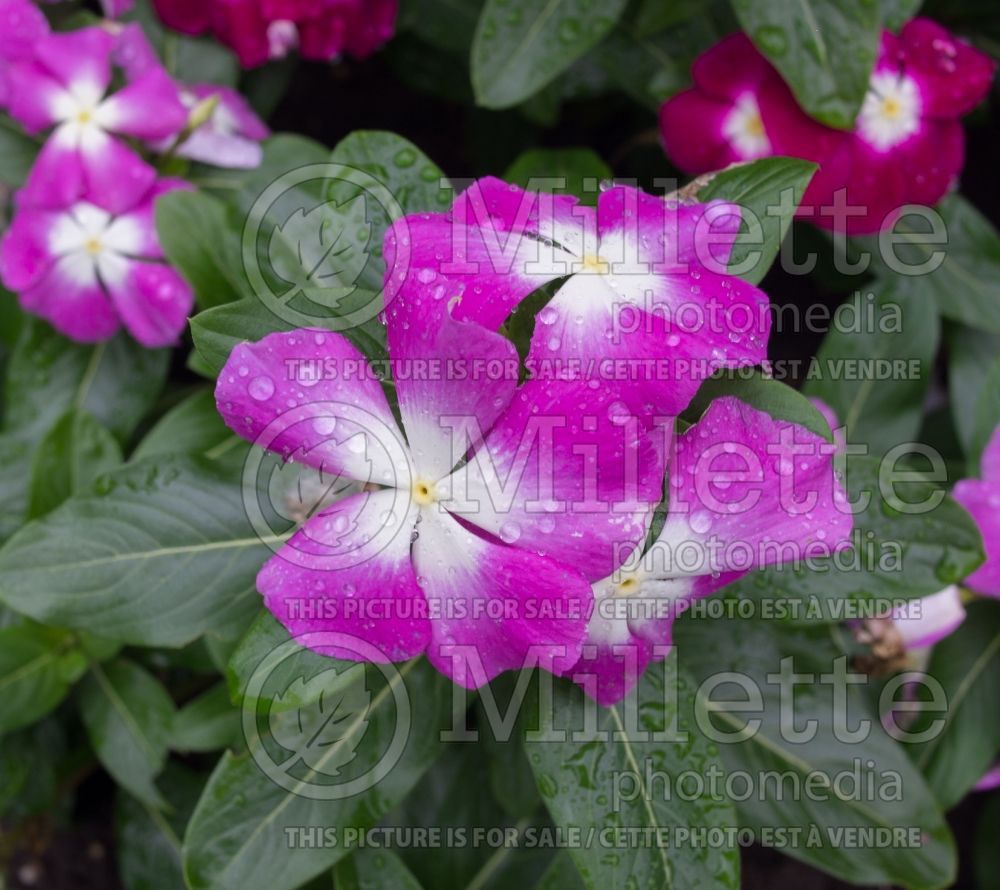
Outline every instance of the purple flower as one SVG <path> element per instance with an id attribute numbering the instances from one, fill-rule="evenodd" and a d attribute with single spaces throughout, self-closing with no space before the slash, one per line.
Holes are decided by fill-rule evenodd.
<path id="1" fill-rule="evenodd" d="M 157 347 L 175 344 L 193 304 L 193 292 L 174 269 L 164 263 L 154 224 L 154 201 L 159 194 L 188 186 L 177 180 L 161 180 L 133 205 L 116 214 L 85 200 L 75 201 L 60 209 L 20 206 L 0 245 L 0 275 L 6 288 L 18 293 L 22 308 L 49 321 L 57 330 L 78 341 L 93 342 L 109 338 L 123 325 L 144 346 Z"/>
<path id="2" fill-rule="evenodd" d="M 217 105 L 207 120 L 196 128 L 177 148 L 175 154 L 189 159 L 220 167 L 254 169 L 260 165 L 262 157 L 260 142 L 269 136 L 270 132 L 241 94 L 231 88 L 210 84 L 197 84 L 181 89 L 181 100 L 189 110 L 210 97 L 217 97 Z M 172 140 L 166 140 L 162 147 L 167 147 Z"/>
<path id="3" fill-rule="evenodd" d="M 960 590 L 957 586 L 952 585 L 937 593 L 909 601 L 905 605 L 892 610 L 891 617 L 894 627 L 908 650 L 915 650 L 929 647 L 955 631 L 965 619 L 966 614 Z"/>
<path id="4" fill-rule="evenodd" d="M 493 178 L 480 179 L 456 199 L 450 212 L 406 217 L 386 233 L 385 256 L 391 268 L 398 254 L 409 260 L 406 273 L 387 278 L 386 296 L 390 320 L 396 310 L 394 294 L 424 279 L 461 285 L 461 298 L 454 310 L 457 318 L 497 329 L 524 298 L 543 285 L 565 278 L 549 303 L 538 312 L 527 362 L 529 372 L 536 377 L 629 380 L 624 397 L 637 413 L 647 403 L 674 417 L 687 406 L 701 382 L 719 368 L 757 364 L 765 358 L 770 325 L 769 302 L 763 291 L 725 272 L 740 221 L 739 207 L 721 202 L 682 205 L 620 185 L 601 192 L 596 210 L 568 196 L 528 192 Z"/>
<path id="5" fill-rule="evenodd" d="M 961 480 L 954 487 L 953 496 L 972 516 L 982 533 L 986 554 L 986 562 L 964 580 L 967 586 L 979 593 L 994 597 L 1000 597 L 1000 426 L 997 427 L 983 453 L 981 461 L 981 480 Z"/>
<path id="6" fill-rule="evenodd" d="M 504 670 L 521 668 L 533 656 L 548 670 L 561 671 L 578 660 L 592 595 L 587 575 L 613 572 L 616 544 L 627 551 L 644 537 L 662 482 L 663 462 L 653 438 L 627 416 L 612 387 L 592 381 L 529 381 L 518 388 L 514 345 L 477 323 L 454 319 L 448 304 L 461 288 L 447 285 L 448 299 L 434 299 L 438 281 L 398 297 L 404 304 L 389 325 L 389 343 L 402 422 L 399 429 L 381 387 L 362 355 L 343 337 L 316 329 L 270 335 L 257 343 L 236 346 L 219 378 L 215 397 L 224 420 L 238 434 L 289 459 L 366 484 L 363 493 L 347 497 L 311 517 L 262 569 L 256 581 L 268 608 L 294 634 L 348 632 L 376 646 L 388 662 L 426 654 L 432 664 L 462 686 L 478 687 Z M 357 659 L 356 653 L 322 646 L 324 654 Z M 513 373 L 475 373 L 475 369 L 514 368 Z"/>
<path id="7" fill-rule="evenodd" d="M 103 28 L 86 28 L 74 32 L 45 36 L 34 44 L 32 60 L 13 63 L 7 71 L 11 91 L 9 113 L 33 134 L 55 127 L 39 155 L 20 196 L 22 204 L 59 209 L 83 199 L 116 215 L 126 212 L 151 190 L 156 176 L 155 170 L 112 134 L 128 136 L 145 141 L 158 141 L 182 129 L 188 115 L 178 96 L 177 87 L 161 68 L 152 69 L 110 96 L 106 94 L 111 81 L 111 62 L 117 39 Z"/>
<path id="8" fill-rule="evenodd" d="M 852 520 L 842 488 L 833 475 L 833 445 L 803 428 L 774 418 L 731 397 L 716 398 L 699 421 L 680 436 L 670 466 L 669 508 L 663 528 L 647 552 L 636 551 L 620 570 L 593 583 L 595 606 L 588 628 L 583 657 L 568 673 L 599 703 L 607 705 L 622 699 L 654 656 L 654 646 L 669 645 L 673 620 L 691 600 L 705 597 L 756 568 L 826 555 L 848 546 Z"/>
<path id="9" fill-rule="evenodd" d="M 44 15 L 35 5 L 27 0 L 0 0 L 0 108 L 6 107 L 9 101 L 10 91 L 7 72 L 8 66 L 12 63 L 31 59 L 34 44 L 49 33 L 49 25 Z"/>

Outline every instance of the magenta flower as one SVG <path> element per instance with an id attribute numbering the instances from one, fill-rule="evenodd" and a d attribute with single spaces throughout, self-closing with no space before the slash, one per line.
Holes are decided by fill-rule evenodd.
<path id="1" fill-rule="evenodd" d="M 953 496 L 972 516 L 982 533 L 986 554 L 986 562 L 966 579 L 964 583 L 975 591 L 989 596 L 1000 597 L 1000 426 L 994 432 L 983 454 L 981 462 L 981 480 L 961 480 L 954 487 Z"/>
<path id="2" fill-rule="evenodd" d="M 22 308 L 49 321 L 57 330 L 78 341 L 93 342 L 109 338 L 123 325 L 143 346 L 154 347 L 174 345 L 183 329 L 194 300 L 191 289 L 172 267 L 164 263 L 154 224 L 154 201 L 159 194 L 188 186 L 177 180 L 161 180 L 135 205 L 116 215 L 88 201 L 78 201 L 60 209 L 20 207 L 0 244 L 0 275 L 6 288 L 18 293 Z"/>
<path id="3" fill-rule="evenodd" d="M 533 656 L 549 670 L 562 670 L 578 659 L 592 597 L 586 572 L 611 572 L 618 544 L 625 552 L 644 537 L 662 483 L 663 459 L 652 438 L 627 416 L 612 387 L 595 382 L 531 381 L 517 388 L 517 353 L 507 339 L 472 322 L 455 320 L 431 287 L 403 296 L 402 320 L 388 325 L 402 431 L 365 359 L 344 337 L 315 329 L 273 335 L 235 348 L 220 376 L 215 397 L 224 420 L 238 434 L 289 459 L 364 483 L 364 492 L 339 501 L 310 518 L 262 569 L 256 581 L 268 608 L 294 634 L 341 631 L 377 646 L 388 662 L 425 653 L 432 664 L 459 684 L 476 688 L 504 670 L 523 667 Z M 321 645 L 324 654 L 357 659 L 352 652 Z M 455 471 L 470 448 L 472 457 Z"/>
<path id="4" fill-rule="evenodd" d="M 154 142 L 181 130 L 188 115 L 178 96 L 176 86 L 161 69 L 155 68 L 111 95 L 105 96 L 111 81 L 111 59 L 117 39 L 104 29 L 97 27 L 43 37 L 34 43 L 32 60 L 13 63 L 7 71 L 11 91 L 9 113 L 33 134 L 55 127 L 36 160 L 20 198 L 23 204 L 60 209 L 82 198 L 116 215 L 131 209 L 153 187 L 156 171 L 113 134 Z"/>
<path id="5" fill-rule="evenodd" d="M 697 423 L 680 436 L 670 463 L 669 507 L 665 523 L 654 544 L 644 554 L 638 548 L 621 569 L 593 584 L 595 603 L 581 660 L 567 673 L 604 706 L 619 701 L 636 682 L 654 654 L 654 646 L 669 645 L 673 620 L 690 601 L 707 596 L 756 568 L 829 555 L 848 545 L 853 520 L 833 470 L 834 445 L 797 425 L 774 419 L 730 396 L 716 399 Z"/>
<path id="6" fill-rule="evenodd" d="M 835 144 L 840 134 L 812 120 L 799 107 L 793 95 L 776 70 L 742 32 L 724 39 L 697 57 L 692 68 L 693 87 L 677 94 L 664 103 L 660 113 L 661 133 L 667 154 L 679 169 L 693 175 L 722 169 L 731 164 L 774 155 L 784 155 L 815 159 Z"/>
<path id="7" fill-rule="evenodd" d="M 529 294 L 545 284 L 564 278 L 554 296 L 537 314 L 527 364 L 534 378 L 595 379 L 627 382 L 625 398 L 637 413 L 647 402 L 672 417 L 685 409 L 701 381 L 722 367 L 758 364 L 765 358 L 770 325 L 769 300 L 759 289 L 725 272 L 740 220 L 738 206 L 723 203 L 685 204 L 665 200 L 621 185 L 602 191 L 596 210 L 569 196 L 527 192 L 492 178 L 480 179 L 456 199 L 450 212 L 406 217 L 387 232 L 384 253 L 391 269 L 397 255 L 405 252 L 409 269 L 386 279 L 386 298 L 390 320 L 396 310 L 394 295 L 415 281 L 439 281 L 438 287 L 458 286 L 455 317 L 496 330 Z"/>
<path id="8" fill-rule="evenodd" d="M 936 204 L 952 185 L 964 162 L 964 135 L 959 119 L 977 105 L 987 93 L 996 66 L 990 59 L 930 20 L 919 18 L 906 23 L 899 36 L 883 31 L 881 52 L 853 132 L 843 133 L 808 119 L 776 71 L 743 34 L 728 37 L 699 57 L 692 70 L 695 87 L 668 100 L 661 109 L 662 134 L 668 155 L 685 173 L 698 174 L 721 168 L 733 162 L 773 155 L 797 156 L 821 165 L 800 206 L 799 214 L 826 228 L 835 228 L 840 217 L 849 233 L 869 232 L 892 226 L 898 208 L 909 203 Z M 858 208 L 846 214 L 835 212 L 837 192 L 841 202 Z"/>
<path id="9" fill-rule="evenodd" d="M 48 22 L 40 10 L 28 0 L 0 0 L 0 108 L 5 108 L 9 101 L 10 90 L 7 78 L 7 68 L 12 63 L 29 60 L 32 55 L 34 44 L 49 33 Z"/>
<path id="10" fill-rule="evenodd" d="M 986 96 L 996 67 L 992 60 L 928 19 L 917 18 L 905 24 L 898 37 L 884 31 L 881 52 L 854 129 L 830 155 L 824 157 L 807 196 L 812 206 L 832 206 L 837 190 L 846 189 L 846 202 L 860 209 L 846 219 L 848 233 L 872 232 L 892 226 L 899 208 L 908 203 L 935 205 L 951 188 L 964 164 L 964 133 L 960 120 Z M 828 229 L 836 225 L 833 216 L 820 214 L 814 220 Z"/>
<path id="11" fill-rule="evenodd" d="M 397 0 L 200 0 L 155 0 L 154 4 L 161 19 L 170 27 L 187 34 L 200 34 L 211 30 L 217 39 L 234 49 L 245 67 L 257 66 L 271 59 L 282 58 L 295 48 L 304 58 L 328 61 L 344 53 L 360 58 L 367 57 L 392 36 L 398 8 Z"/>

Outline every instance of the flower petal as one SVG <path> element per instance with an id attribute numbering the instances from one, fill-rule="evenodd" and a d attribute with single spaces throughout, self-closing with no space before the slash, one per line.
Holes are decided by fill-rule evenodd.
<path id="1" fill-rule="evenodd" d="M 411 476 L 406 449 L 384 393 L 363 355 L 345 337 L 325 331 L 305 329 L 289 333 L 272 333 L 255 343 L 237 344 L 220 374 L 215 392 L 219 410 L 228 426 L 241 437 L 306 465 L 359 480 L 411 489 Z"/>
<path id="2" fill-rule="evenodd" d="M 753 92 L 764 79 L 770 76 L 776 76 L 769 62 L 756 48 L 746 34 L 738 32 L 724 38 L 698 57 L 692 67 L 692 79 L 699 88 L 710 95 L 722 98 L 734 98 L 745 92 Z"/>
<path id="3" fill-rule="evenodd" d="M 1000 483 L 1000 426 L 997 426 L 990 438 L 981 457 L 981 477 L 984 482 Z"/>
<path id="4" fill-rule="evenodd" d="M 747 159 L 725 137 L 725 124 L 734 107 L 731 100 L 708 95 L 699 89 L 690 89 L 678 93 L 666 101 L 660 108 L 660 128 L 665 150 L 672 163 L 682 171 L 694 175 L 725 168 L 730 164 Z"/>
<path id="5" fill-rule="evenodd" d="M 178 87 L 165 71 L 156 66 L 103 101 L 97 111 L 97 120 L 102 127 L 110 131 L 144 140 L 160 140 L 177 133 L 184 127 L 188 116 L 187 111 L 180 100 Z"/>
<path id="6" fill-rule="evenodd" d="M 350 496 L 313 516 L 262 569 L 256 581 L 266 606 L 295 637 L 305 634 L 345 633 L 375 645 L 384 655 L 381 661 L 401 661 L 422 654 L 432 634 L 425 601 L 411 561 L 410 542 L 418 510 L 402 492 L 388 490 Z M 323 647 L 323 655 L 357 659 L 357 653 Z"/>
<path id="7" fill-rule="evenodd" d="M 202 33 L 210 27 L 213 4 L 207 3 L 202 0 L 153 0 L 153 4 L 158 15 L 165 25 L 173 29 L 189 35 L 197 35 Z"/>
<path id="8" fill-rule="evenodd" d="M 970 513 L 978 526 L 983 538 L 986 555 L 986 562 L 965 579 L 965 584 L 978 592 L 989 596 L 1000 597 L 1000 483 L 974 480 L 961 480 L 955 486 L 952 493 L 954 498 Z"/>
<path id="9" fill-rule="evenodd" d="M 592 581 L 609 575 L 646 535 L 652 511 L 662 496 L 664 450 L 661 431 L 648 432 L 619 397 L 619 388 L 597 381 L 579 382 L 531 380 L 522 386 L 508 409 L 470 460 L 441 486 L 451 494 L 442 504 L 452 513 L 518 547 L 529 549 L 576 568 Z"/>
<path id="10" fill-rule="evenodd" d="M 71 99 L 65 86 L 40 65 L 30 62 L 18 62 L 7 66 L 4 75 L 8 97 L 7 101 L 9 114 L 23 126 L 29 134 L 36 134 L 63 119 Z"/>
<path id="11" fill-rule="evenodd" d="M 679 437 L 675 462 L 671 464 L 669 510 L 662 532 L 644 560 L 643 572 L 655 577 L 676 578 L 745 571 L 774 564 L 829 554 L 849 544 L 852 521 L 842 488 L 835 478 L 832 461 L 836 446 L 803 428 L 774 418 L 730 396 L 714 400 L 699 421 Z"/>
<path id="12" fill-rule="evenodd" d="M 996 66 L 989 56 L 949 33 L 944 27 L 926 18 L 915 18 L 906 23 L 900 32 L 899 47 L 907 75 L 913 77 L 919 83 L 925 115 L 946 118 L 955 118 L 969 112 L 984 99 L 992 82 Z"/>
<path id="13" fill-rule="evenodd" d="M 134 338 L 145 346 L 152 348 L 175 345 L 186 326 L 187 318 L 194 304 L 194 295 L 189 285 L 171 266 L 130 259 L 123 281 L 107 284 L 109 296 L 124 324 Z"/>
<path id="14" fill-rule="evenodd" d="M 77 97 L 89 102 L 96 102 L 106 91 L 111 80 L 111 55 L 115 45 L 115 36 L 101 27 L 88 27 L 72 31 L 52 34 L 41 39 L 34 46 L 34 58 Z"/>
<path id="15" fill-rule="evenodd" d="M 0 275 L 7 290 L 17 292 L 30 288 L 42 278 L 55 261 L 49 245 L 51 232 L 59 214 L 29 209 L 18 209 L 0 244 Z"/>
<path id="16" fill-rule="evenodd" d="M 430 508 L 423 511 L 412 553 L 418 577 L 435 617 L 427 656 L 432 665 L 465 688 L 477 688 L 504 671 L 539 665 L 556 673 L 578 661 L 592 595 L 589 584 L 574 570 L 537 555 L 486 540 L 463 527 L 453 518 Z"/>
<path id="17" fill-rule="evenodd" d="M 96 342 L 108 339 L 120 328 L 120 322 L 97 277 L 90 258 L 64 257 L 56 262 L 34 285 L 19 294 L 21 304 L 24 309 L 47 320 L 61 333 L 79 342 Z"/>
<path id="18" fill-rule="evenodd" d="M 392 302 L 386 313 L 389 350 L 401 415 L 417 471 L 435 482 L 453 470 L 470 447 L 476 446 L 510 402 L 518 381 L 519 363 L 515 347 L 508 339 L 471 321 L 456 321 L 452 312 L 455 285 L 429 271 L 410 283 Z"/>
<path id="19" fill-rule="evenodd" d="M 930 646 L 954 632 L 967 616 L 962 601 L 961 592 L 957 586 L 953 585 L 935 594 L 909 601 L 904 605 L 893 610 L 892 617 L 893 624 L 909 650 Z"/>
<path id="20" fill-rule="evenodd" d="M 117 215 L 129 211 L 148 194 L 156 179 L 156 171 L 121 141 L 95 127 L 88 130 L 81 144 L 79 153 L 83 168 L 88 200 Z"/>

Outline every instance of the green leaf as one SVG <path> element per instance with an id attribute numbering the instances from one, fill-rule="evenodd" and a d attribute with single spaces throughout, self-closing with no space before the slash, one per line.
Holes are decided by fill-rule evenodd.
<path id="1" fill-rule="evenodd" d="M 396 855 L 389 850 L 376 850 L 365 848 L 356 851 L 351 855 L 337 864 L 334 870 L 334 882 L 337 890 L 422 890 L 421 885 Z"/>
<path id="2" fill-rule="evenodd" d="M 397 215 L 427 212 L 442 212 L 450 207 L 453 195 L 452 187 L 439 166 L 411 142 L 393 132 L 374 130 L 360 130 L 351 133 L 338 143 L 329 157 L 331 163 L 362 171 L 372 176 L 384 189 L 362 191 L 348 182 L 334 179 L 328 184 L 326 196 L 341 203 L 363 194 L 371 223 L 370 244 L 371 259 L 360 282 L 365 287 L 378 292 L 382 287 L 385 268 L 382 259 L 382 246 L 385 231 Z"/>
<path id="3" fill-rule="evenodd" d="M 927 672 L 944 690 L 948 707 L 945 713 L 921 713 L 909 732 L 925 731 L 937 720 L 944 719 L 942 729 L 931 739 L 912 750 L 912 755 L 942 807 L 948 809 L 957 804 L 991 766 L 1000 750 L 1000 714 L 995 704 L 1000 698 L 1000 603 L 983 601 L 969 604 L 965 621 L 956 631 L 935 645 Z"/>
<path id="4" fill-rule="evenodd" d="M 217 410 L 214 394 L 210 388 L 199 388 L 196 392 L 181 401 L 163 416 L 144 437 L 132 455 L 132 462 L 148 457 L 175 454 L 204 454 L 215 451 L 236 437 L 226 426 Z"/>
<path id="5" fill-rule="evenodd" d="M 249 288 L 242 270 L 239 228 L 229 208 L 220 201 L 203 192 L 181 190 L 166 194 L 157 199 L 155 210 L 157 233 L 166 257 L 194 289 L 198 307 L 205 309 L 236 300 L 248 294 Z"/>
<path id="6" fill-rule="evenodd" d="M 840 330 L 834 325 L 824 339 L 804 386 L 806 395 L 820 398 L 831 407 L 846 430 L 848 441 L 867 443 L 873 456 L 883 454 L 895 446 L 914 440 L 920 428 L 925 400 L 940 339 L 940 327 L 933 304 L 887 282 L 876 281 L 871 296 L 858 292 L 848 305 L 856 318 L 867 320 L 856 330 Z"/>
<path id="7" fill-rule="evenodd" d="M 972 518 L 932 480 L 900 481 L 890 487 L 888 475 L 880 479 L 880 471 L 889 472 L 892 466 L 870 457 L 855 457 L 848 462 L 844 483 L 849 502 L 858 503 L 859 511 L 854 516 L 853 551 L 805 562 L 757 571 L 725 589 L 728 596 L 770 603 L 766 608 L 781 607 L 773 616 L 793 623 L 838 622 L 853 616 L 852 610 L 865 606 L 870 614 L 872 603 L 927 596 L 961 580 L 983 562 L 982 539 Z M 906 504 L 933 507 L 927 510 L 902 509 Z"/>
<path id="8" fill-rule="evenodd" d="M 170 734 L 170 748 L 181 752 L 197 752 L 214 751 L 237 745 L 241 736 L 239 714 L 230 701 L 225 684 L 220 683 L 186 704 L 174 716 Z"/>
<path id="9" fill-rule="evenodd" d="M 73 497 L 50 514 L 17 532 L 0 551 L 0 599 L 16 610 L 48 623 L 84 628 L 110 639 L 146 646 L 180 646 L 207 632 L 223 636 L 247 622 L 258 604 L 254 577 L 272 550 L 259 537 L 247 517 L 241 493 L 239 468 L 195 457 L 152 458 L 124 467 L 103 477 L 93 493 Z"/>
<path id="10" fill-rule="evenodd" d="M 294 324 L 277 317 L 259 300 L 251 297 L 203 312 L 191 319 L 191 331 L 199 355 L 216 374 L 221 370 L 234 347 L 242 341 L 257 341 L 272 332 L 295 330 Z M 342 332 L 371 360 L 382 360 L 386 355 L 384 326 L 375 319 L 368 323 Z M 316 319 L 316 326 L 324 327 L 322 320 Z"/>
<path id="11" fill-rule="evenodd" d="M 0 629 L 0 735 L 33 723 L 55 708 L 65 697 L 72 685 L 86 670 L 87 659 L 72 636 L 65 632 L 32 624 L 24 624 Z"/>
<path id="12" fill-rule="evenodd" d="M 108 341 L 92 346 L 75 343 L 59 335 L 39 319 L 30 319 L 25 326 L 9 362 L 5 388 L 4 431 L 18 431 L 37 442 L 69 408 L 84 409 L 124 443 L 158 397 L 168 370 L 169 350 L 149 350 L 122 333 Z"/>
<path id="13" fill-rule="evenodd" d="M 879 8 L 874 0 L 732 0 L 732 5 L 741 25 L 759 49 L 778 69 L 807 113 L 829 126 L 847 129 L 851 128 L 862 103 L 876 58 L 879 44 Z"/>
<path id="14" fill-rule="evenodd" d="M 820 678 L 851 670 L 831 628 L 779 632 L 772 622 L 729 619 L 692 620 L 686 615 L 673 626 L 680 667 L 691 672 L 700 688 L 702 718 L 719 737 L 718 748 L 730 773 L 738 771 L 745 777 L 737 807 L 740 824 L 755 830 L 789 827 L 801 831 L 798 841 L 784 848 L 784 852 L 851 883 L 897 885 L 919 890 L 949 887 L 957 869 L 954 842 L 936 801 L 902 748 L 887 735 L 861 686 Z M 898 828 L 902 825 L 920 832 L 920 844 L 883 844 L 873 841 L 846 842 L 847 832 Z M 803 675 L 793 687 L 778 680 L 783 666 Z M 856 785 L 840 777 L 857 775 Z M 845 733 L 858 731 L 860 742 Z M 803 733 L 801 741 L 792 735 L 792 730 Z M 713 677 L 713 688 L 701 685 Z"/>
<path id="15" fill-rule="evenodd" d="M 738 204 L 743 210 L 743 222 L 735 243 L 729 265 L 729 271 L 756 285 L 762 280 L 776 257 L 795 212 L 816 169 L 816 164 L 796 158 L 770 157 L 739 165 L 718 173 L 697 194 L 700 201 L 722 200 Z"/>
<path id="16" fill-rule="evenodd" d="M 1000 424 L 1000 359 L 996 359 L 990 366 L 982 386 L 976 409 L 976 420 L 968 452 L 970 475 L 980 476 L 980 462 L 983 453 Z"/>
<path id="17" fill-rule="evenodd" d="M 542 3 L 525 0 L 487 0 L 478 22 L 471 52 L 471 77 L 477 103 L 488 108 L 507 108 L 527 99 L 555 78 L 607 34 L 621 15 L 626 5 L 625 0 L 607 0 L 599 5 L 580 0 L 546 0 Z"/>
<path id="18" fill-rule="evenodd" d="M 382 824 L 391 827 L 407 827 L 440 832 L 444 839 L 465 837 L 466 843 L 451 843 L 445 858 L 433 846 L 422 849 L 415 846 L 400 850 L 401 859 L 424 887 L 482 888 L 488 890 L 531 886 L 547 865 L 552 851 L 544 848 L 542 830 L 548 829 L 548 839 L 554 835 L 549 824 L 528 814 L 516 821 L 487 793 L 470 793 L 470 789 L 485 789 L 490 767 L 485 756 L 485 742 L 492 730 L 480 723 L 480 742 L 454 742 L 449 745 L 402 804 L 384 819 Z M 478 833 L 497 830 L 511 832 L 511 841 L 498 849 L 487 843 L 475 842 Z M 524 842 L 531 830 L 537 842 L 533 848 Z M 499 744 L 520 746 L 516 737 Z"/>
<path id="19" fill-rule="evenodd" d="M 784 383 L 767 377 L 758 369 L 739 369 L 734 371 L 724 370 L 702 383 L 685 414 L 685 419 L 697 420 L 715 399 L 724 396 L 733 396 L 774 418 L 799 425 L 828 441 L 832 441 L 832 434 L 824 417 L 812 403 L 800 393 Z"/>
<path id="20" fill-rule="evenodd" d="M 935 226 L 933 234 L 926 218 L 916 223 L 909 214 L 902 216 L 892 228 L 878 236 L 886 247 L 879 249 L 879 239 L 871 237 L 856 240 L 873 255 L 873 269 L 882 269 L 897 276 L 897 284 L 921 299 L 935 303 L 941 315 L 980 330 L 1000 334 L 1000 238 L 991 224 L 962 196 L 953 193 L 936 207 L 944 225 Z M 891 257 L 892 269 L 881 257 Z"/>
<path id="21" fill-rule="evenodd" d="M 880 17 L 884 27 L 897 32 L 902 26 L 907 21 L 916 15 L 920 8 L 922 0 L 879 0 Z"/>
<path id="22" fill-rule="evenodd" d="M 412 31 L 428 44 L 440 50 L 467 52 L 473 38 L 477 19 L 484 0 L 411 0 L 401 8 L 397 24 L 397 32 L 407 29 Z"/>
<path id="23" fill-rule="evenodd" d="M 643 675 L 638 686 L 639 720 L 633 727 L 626 722 L 623 703 L 596 709 L 596 727 L 593 722 L 595 707 L 577 686 L 561 679 L 554 685 L 552 706 L 527 706 L 525 713 L 539 715 L 541 736 L 537 741 L 526 739 L 525 745 L 540 792 L 556 825 L 581 829 L 584 837 L 609 825 L 670 831 L 694 825 L 721 829 L 735 824 L 735 814 L 727 798 L 704 796 L 693 800 L 671 796 L 650 786 L 649 771 L 672 776 L 689 769 L 704 775 L 712 766 L 721 771 L 718 755 L 692 724 L 689 707 L 679 707 L 676 700 L 677 660 L 673 653 L 660 665 L 652 665 Z M 696 850 L 678 845 L 669 850 L 661 844 L 624 843 L 610 848 L 598 842 L 569 849 L 587 888 L 614 887 L 625 873 L 641 887 L 739 887 L 739 853 L 735 847 Z M 625 775 L 638 793 L 617 797 Z M 544 738 L 553 732 L 565 732 L 567 740 Z M 680 741 L 674 731 L 687 734 Z"/>
<path id="24" fill-rule="evenodd" d="M 24 524 L 28 506 L 28 484 L 33 453 L 33 443 L 25 436 L 13 434 L 2 434 L 0 438 L 0 542 L 5 540 Z"/>
<path id="25" fill-rule="evenodd" d="M 118 783 L 137 798 L 150 806 L 163 809 L 166 805 L 153 782 L 165 765 L 171 724 L 174 716 L 174 706 L 168 693 L 154 677 L 137 665 L 123 658 L 104 666 L 94 664 L 80 691 L 80 713 L 92 745 L 102 764 Z"/>
<path id="26" fill-rule="evenodd" d="M 85 411 L 72 409 L 59 419 L 38 446 L 32 462 L 28 515 L 29 520 L 46 514 L 72 496 L 83 492 L 101 474 L 119 465 L 122 460 L 121 449 L 115 437 Z"/>
<path id="27" fill-rule="evenodd" d="M 547 191 L 575 195 L 585 204 L 596 204 L 601 181 L 609 179 L 612 175 L 611 169 L 597 153 L 587 148 L 568 148 L 564 149 L 531 149 L 522 153 L 508 168 L 503 176 L 503 180 L 533 191 Z M 551 183 L 553 179 L 561 180 L 557 183 Z"/>
<path id="28" fill-rule="evenodd" d="M 282 775 L 290 783 L 288 791 L 263 772 L 249 752 L 240 756 L 225 754 L 212 774 L 189 824 L 184 843 L 185 876 L 191 890 L 239 886 L 243 890 L 290 890 L 337 863 L 351 848 L 344 837 L 344 829 L 369 827 L 404 797 L 442 750 L 438 735 L 450 720 L 448 681 L 421 659 L 399 666 L 399 673 L 390 685 L 376 667 L 366 667 L 366 684 L 373 694 L 362 735 L 356 730 L 342 737 L 337 750 L 329 750 L 329 758 L 339 756 L 339 746 L 355 747 L 356 756 L 344 767 L 342 781 L 364 776 L 381 761 L 402 717 L 397 713 L 395 689 L 413 702 L 412 719 L 400 759 L 375 786 L 341 799 L 325 800 L 308 796 L 322 780 L 323 773 L 306 769 Z M 293 770 L 302 766 L 294 752 L 278 761 L 274 746 L 261 739 L 250 749 L 269 759 L 269 774 L 286 766 Z M 303 841 L 289 851 L 299 831 L 336 829 L 337 843 L 313 845 Z"/>
<path id="29" fill-rule="evenodd" d="M 116 800 L 115 817 L 116 856 L 123 885 L 130 890 L 175 890 L 183 886 L 181 862 L 181 837 L 204 782 L 203 777 L 175 763 L 169 763 L 164 771 L 162 783 L 163 795 L 171 809 L 166 813 L 147 805 L 125 793 L 119 793 Z"/>
<path id="30" fill-rule="evenodd" d="M 42 145 L 35 139 L 25 134 L 22 128 L 6 114 L 0 114 L 0 181 L 12 187 L 20 187 L 26 180 L 29 172 Z"/>
<path id="31" fill-rule="evenodd" d="M 971 454 L 973 438 L 975 434 L 980 397 L 983 393 L 987 375 L 995 362 L 1000 361 L 1000 335 L 983 332 L 963 326 L 953 325 L 946 329 L 946 339 L 948 350 L 948 391 L 951 410 L 960 442 L 967 456 Z"/>

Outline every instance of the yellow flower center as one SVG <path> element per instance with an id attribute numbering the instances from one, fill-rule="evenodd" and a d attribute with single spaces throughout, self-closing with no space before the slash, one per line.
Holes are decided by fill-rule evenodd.
<path id="1" fill-rule="evenodd" d="M 902 114 L 902 106 L 898 99 L 894 97 L 889 97 L 882 100 L 882 112 L 888 119 L 893 120 L 897 119 Z"/>
<path id="2" fill-rule="evenodd" d="M 99 239 L 95 237 L 89 237 L 84 245 L 86 252 L 92 255 L 97 255 L 103 250 L 102 245 Z"/>
<path id="3" fill-rule="evenodd" d="M 414 482 L 412 490 L 413 499 L 416 504 L 420 506 L 426 506 L 436 502 L 437 498 L 435 493 L 433 484 L 424 480 L 419 479 Z"/>
<path id="4" fill-rule="evenodd" d="M 82 109 L 76 113 L 76 120 L 79 125 L 88 125 L 93 119 L 92 111 L 89 109 Z"/>
<path id="5" fill-rule="evenodd" d="M 610 270 L 610 264 L 598 255 L 594 254 L 586 254 L 581 261 L 581 271 L 585 272 L 601 274 L 607 274 Z"/>
<path id="6" fill-rule="evenodd" d="M 765 136 L 765 128 L 761 117 L 759 113 L 754 113 L 747 116 L 745 126 L 747 135 L 751 137 L 759 139 Z"/>
<path id="7" fill-rule="evenodd" d="M 621 596 L 627 596 L 635 594 L 640 589 L 640 583 L 639 579 L 633 576 L 627 576 L 615 586 L 615 594 Z"/>

